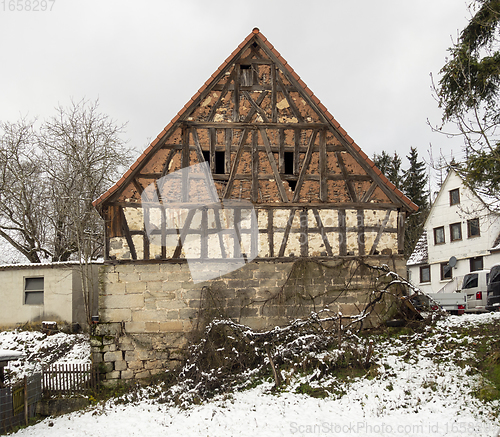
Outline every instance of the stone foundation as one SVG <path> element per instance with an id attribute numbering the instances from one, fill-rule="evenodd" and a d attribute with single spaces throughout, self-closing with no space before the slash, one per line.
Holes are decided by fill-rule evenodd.
<path id="1" fill-rule="evenodd" d="M 215 317 L 225 316 L 257 330 L 262 330 L 285 324 L 296 318 L 307 317 L 310 313 L 327 307 L 346 316 L 359 314 L 365 307 L 371 291 L 376 288 L 376 272 L 366 266 L 386 264 L 402 275 L 405 270 L 405 262 L 401 256 L 375 256 L 362 258 L 349 257 L 340 259 L 315 261 L 305 258 L 288 262 L 278 261 L 254 261 L 235 271 L 215 280 L 194 284 L 187 263 L 133 263 L 102 266 L 100 273 L 100 293 L 99 297 L 100 323 L 96 325 L 92 339 L 93 361 L 101 364 L 101 369 L 110 383 L 120 379 L 125 380 L 146 378 L 181 364 L 193 332 L 204 328 L 206 322 Z M 376 310 L 365 326 L 379 323 L 387 310 L 387 302 L 377 304 Z M 217 262 L 212 267 L 217 270 Z"/>

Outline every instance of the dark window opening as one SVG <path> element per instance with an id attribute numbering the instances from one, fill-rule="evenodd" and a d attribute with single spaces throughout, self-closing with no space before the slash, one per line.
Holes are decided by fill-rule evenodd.
<path id="1" fill-rule="evenodd" d="M 202 151 L 203 156 L 205 161 L 210 165 L 210 152 L 208 151 Z"/>
<path id="2" fill-rule="evenodd" d="M 426 265 L 428 266 L 421 266 L 420 269 L 420 283 L 423 283 L 430 282 L 431 278 L 430 277 L 430 266 Z"/>
<path id="3" fill-rule="evenodd" d="M 483 257 L 479 256 L 481 257 L 470 258 L 470 270 L 471 272 L 481 270 L 483 270 Z"/>
<path id="4" fill-rule="evenodd" d="M 441 263 L 441 280 L 452 279 L 452 267 L 447 263 Z"/>
<path id="5" fill-rule="evenodd" d="M 441 244 L 445 243 L 445 240 L 444 227 L 437 227 L 439 228 L 434 228 L 434 238 L 435 244 Z"/>
<path id="6" fill-rule="evenodd" d="M 293 170 L 294 156 L 294 152 L 284 152 L 284 169 L 283 173 L 288 175 L 292 175 L 294 174 Z"/>
<path id="7" fill-rule="evenodd" d="M 479 218 L 475 218 L 475 219 L 468 220 L 467 224 L 468 226 L 468 236 L 469 238 L 473 237 L 480 236 Z"/>
<path id="8" fill-rule="evenodd" d="M 455 205 L 460 203 L 460 195 L 458 187 L 457 189 L 452 190 L 448 193 L 450 193 L 450 205 Z"/>
<path id="9" fill-rule="evenodd" d="M 42 305 L 44 302 L 44 277 L 35 277 L 33 278 L 25 278 L 24 287 L 24 304 L 29 305 Z"/>
<path id="10" fill-rule="evenodd" d="M 251 86 L 254 84 L 253 77 L 253 72 L 251 66 L 251 65 L 242 64 L 241 66 L 240 64 L 240 81 L 242 86 Z"/>
<path id="11" fill-rule="evenodd" d="M 225 152 L 223 151 L 216 151 L 215 154 L 215 174 L 225 174 Z"/>
<path id="12" fill-rule="evenodd" d="M 294 173 L 294 152 L 284 152 L 284 165 L 283 174 L 286 175 L 293 175 Z M 291 190 L 294 191 L 296 187 L 297 181 L 295 180 L 288 180 L 288 183 Z"/>
<path id="13" fill-rule="evenodd" d="M 453 241 L 457 241 L 462 239 L 461 227 L 461 223 L 455 223 L 450 225 L 450 240 Z"/>

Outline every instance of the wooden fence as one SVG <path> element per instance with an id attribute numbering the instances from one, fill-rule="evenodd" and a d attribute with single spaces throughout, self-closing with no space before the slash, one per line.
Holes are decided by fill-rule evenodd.
<path id="1" fill-rule="evenodd" d="M 94 366 L 90 364 L 62 364 L 58 365 L 53 365 L 43 368 L 42 372 L 43 384 L 43 393 L 45 397 L 58 396 L 56 397 L 81 395 L 88 395 L 96 391 L 98 386 L 98 369 Z"/>
<path id="2" fill-rule="evenodd" d="M 29 419 L 35 416 L 36 410 L 36 405 L 42 397 L 42 381 L 41 374 L 34 374 L 29 377 L 25 377 L 22 381 L 10 387 L 5 387 L 0 389 L 0 433 L 10 432 L 14 427 L 22 425 L 28 425 Z"/>

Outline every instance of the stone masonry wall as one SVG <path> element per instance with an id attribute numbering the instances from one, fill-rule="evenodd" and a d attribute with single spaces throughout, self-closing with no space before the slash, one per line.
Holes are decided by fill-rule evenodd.
<path id="1" fill-rule="evenodd" d="M 221 314 L 254 329 L 261 330 L 284 324 L 296 318 L 304 317 L 327 306 L 334 312 L 340 311 L 346 316 L 358 314 L 365 306 L 370 292 L 375 286 L 376 273 L 363 264 L 376 265 L 387 264 L 402 275 L 406 266 L 401 256 L 374 256 L 361 259 L 353 257 L 328 261 L 315 262 L 308 259 L 297 259 L 293 262 L 254 261 L 241 268 L 215 280 L 194 284 L 187 263 L 118 264 L 101 266 L 99 300 L 100 322 L 95 328 L 92 343 L 93 361 L 101 364 L 101 369 L 110 383 L 120 379 L 124 380 L 145 378 L 181 364 L 188 344 L 193 332 L 204 327 L 204 323 L 213 316 Z M 384 314 L 387 304 L 377 304 L 377 314 Z M 218 269 L 215 262 L 213 268 Z"/>

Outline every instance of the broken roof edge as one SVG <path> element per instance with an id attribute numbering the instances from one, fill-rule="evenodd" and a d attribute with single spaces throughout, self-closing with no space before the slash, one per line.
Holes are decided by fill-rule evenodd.
<path id="1" fill-rule="evenodd" d="M 155 153 L 156 146 L 159 145 L 174 125 L 190 108 L 200 96 L 216 79 L 219 74 L 244 50 L 246 45 L 254 38 L 258 38 L 276 58 L 309 97 L 337 132 L 356 152 L 359 156 L 370 168 L 374 169 L 384 186 L 398 198 L 410 214 L 418 210 L 418 206 L 414 203 L 396 187 L 392 184 L 384 174 L 377 168 L 373 162 L 347 133 L 339 123 L 294 70 L 283 57 L 260 31 L 256 26 L 251 32 L 226 59 L 176 115 L 172 120 L 151 143 L 149 147 L 138 158 L 121 178 L 117 182 L 98 198 L 93 201 L 93 206 L 99 210 L 102 203 L 114 194 L 121 186 L 125 186 L 134 176 L 139 169 L 140 165 L 150 153 Z"/>

